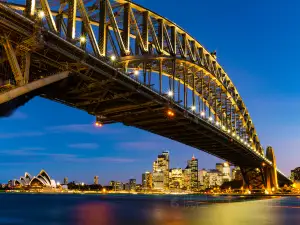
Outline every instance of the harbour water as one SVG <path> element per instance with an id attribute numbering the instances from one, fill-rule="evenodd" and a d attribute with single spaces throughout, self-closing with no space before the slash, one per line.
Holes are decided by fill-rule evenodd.
<path id="1" fill-rule="evenodd" d="M 300 224 L 300 198 L 295 197 L 259 198 L 252 199 L 238 196 L 234 197 L 184 195 L 184 196 L 173 195 L 169 196 L 155 195 L 84 195 L 40 194 L 10 194 L 4 193 L 0 195 L 0 225 L 61 225 L 65 224 L 72 225 L 216 225 L 293 225 Z"/>

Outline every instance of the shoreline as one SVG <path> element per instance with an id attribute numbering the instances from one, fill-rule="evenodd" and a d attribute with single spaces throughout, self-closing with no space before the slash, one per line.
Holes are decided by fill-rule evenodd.
<path id="1" fill-rule="evenodd" d="M 231 197 L 229 196 L 236 197 L 299 197 L 300 199 L 300 193 L 298 194 L 226 194 L 222 193 L 218 194 L 213 194 L 193 193 L 175 193 L 177 194 L 171 193 L 144 193 L 116 192 L 112 193 L 108 192 L 90 192 L 92 191 L 84 192 L 58 192 L 52 191 L 54 192 L 26 191 L 2 191 L 1 189 L 0 194 L 52 194 L 59 195 L 57 194 L 68 195 L 134 195 L 146 195 L 150 196 L 153 195 L 158 196 L 156 195 L 163 196 L 204 196 L 219 197 L 217 196 L 224 197 Z"/>

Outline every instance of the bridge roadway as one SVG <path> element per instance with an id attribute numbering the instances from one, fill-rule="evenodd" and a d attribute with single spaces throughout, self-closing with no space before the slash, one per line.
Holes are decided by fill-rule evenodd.
<path id="1" fill-rule="evenodd" d="M 17 107 L 37 95 L 87 112 L 92 115 L 98 116 L 99 120 L 104 124 L 119 122 L 129 126 L 136 127 L 171 139 L 206 152 L 241 167 L 252 167 L 259 168 L 263 166 L 272 166 L 272 162 L 257 152 L 251 149 L 231 134 L 225 131 L 214 123 L 191 110 L 187 110 L 171 98 L 152 89 L 152 85 L 145 85 L 132 76 L 115 67 L 109 58 L 97 58 L 87 53 L 83 50 L 46 29 L 42 28 L 38 30 L 39 39 L 29 47 L 35 49 L 32 55 L 31 74 L 36 80 L 41 73 L 49 75 L 62 71 L 70 71 L 70 76 L 66 79 L 36 90 L 0 105 L 2 110 L 6 110 L 12 107 Z M 11 42 L 18 43 L 22 40 L 29 40 L 37 35 L 36 23 L 17 13 L 0 3 L 0 25 L 1 33 L 9 34 Z M 278 180 L 280 185 L 289 184 L 290 180 L 277 169 Z M 167 112 L 172 112 L 175 116 L 170 116 Z M 91 100 L 86 101 L 87 94 Z M 40 66 L 41 61 L 44 65 Z"/>

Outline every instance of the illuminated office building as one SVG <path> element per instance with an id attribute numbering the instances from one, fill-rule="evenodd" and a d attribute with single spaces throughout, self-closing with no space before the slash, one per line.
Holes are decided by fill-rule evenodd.
<path id="1" fill-rule="evenodd" d="M 98 176 L 94 176 L 94 184 L 98 185 L 99 183 L 99 177 Z"/>
<path id="2" fill-rule="evenodd" d="M 183 170 L 183 189 L 189 191 L 191 190 L 191 169 L 187 168 Z"/>
<path id="3" fill-rule="evenodd" d="M 177 168 L 175 169 L 170 169 L 169 174 L 169 189 L 172 190 L 179 190 L 183 188 L 183 170 L 181 168 Z"/>
<path id="4" fill-rule="evenodd" d="M 293 170 L 291 170 L 291 179 L 293 182 L 297 182 L 298 181 L 299 183 L 300 179 L 300 167 L 298 167 Z"/>
<path id="5" fill-rule="evenodd" d="M 143 175 L 142 173 L 142 186 L 144 189 L 151 190 L 152 188 L 152 184 L 153 180 L 152 177 L 152 173 L 147 171 L 147 173 L 146 171 Z"/>
<path id="6" fill-rule="evenodd" d="M 229 163 L 225 162 L 226 163 L 216 163 L 216 170 L 217 170 L 223 175 L 223 179 L 224 183 L 226 181 L 231 181 L 231 172 Z"/>
<path id="7" fill-rule="evenodd" d="M 119 181 L 110 181 L 110 186 L 111 186 L 113 191 L 120 191 L 124 189 L 123 187 L 123 183 L 122 183 Z"/>
<path id="8" fill-rule="evenodd" d="M 153 163 L 153 188 L 156 189 L 161 189 L 162 186 L 164 190 L 168 190 L 169 188 L 169 153 L 168 151 L 164 151 L 161 155 L 158 155 L 157 159 Z M 161 179 L 161 176 L 163 176 L 163 179 Z"/>
<path id="9" fill-rule="evenodd" d="M 66 184 L 64 185 L 68 184 L 68 177 L 65 177 L 64 179 L 64 183 L 62 184 Z"/>
<path id="10" fill-rule="evenodd" d="M 136 179 L 130 179 L 129 181 L 129 185 L 130 187 L 129 186 L 130 191 L 136 191 Z"/>
<path id="11" fill-rule="evenodd" d="M 190 169 L 191 169 L 191 190 L 196 191 L 194 190 L 198 190 L 198 159 L 195 158 L 193 154 L 193 156 L 191 160 L 188 160 L 188 163 L 187 168 Z"/>
<path id="12" fill-rule="evenodd" d="M 204 169 L 200 170 L 199 169 L 198 176 L 199 188 L 202 189 L 208 188 L 205 186 L 204 180 L 205 182 L 205 178 L 206 176 L 208 171 Z"/>

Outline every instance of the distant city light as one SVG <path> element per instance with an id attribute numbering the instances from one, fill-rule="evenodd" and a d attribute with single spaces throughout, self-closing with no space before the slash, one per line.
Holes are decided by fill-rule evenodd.
<path id="1" fill-rule="evenodd" d="M 86 184 L 83 182 L 80 184 L 83 186 Z"/>
<path id="2" fill-rule="evenodd" d="M 57 182 L 57 186 L 60 186 L 60 182 Z"/>

